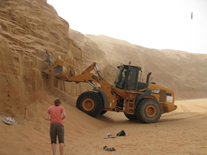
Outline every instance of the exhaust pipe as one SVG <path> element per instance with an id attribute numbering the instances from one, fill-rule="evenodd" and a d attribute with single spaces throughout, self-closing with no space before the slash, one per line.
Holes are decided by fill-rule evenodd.
<path id="1" fill-rule="evenodd" d="M 149 79 L 151 74 L 153 73 L 151 72 L 150 71 L 147 75 L 146 83 L 149 83 Z"/>

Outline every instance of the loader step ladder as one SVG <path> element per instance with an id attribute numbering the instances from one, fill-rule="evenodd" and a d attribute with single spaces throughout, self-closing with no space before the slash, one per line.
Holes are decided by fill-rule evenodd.
<path id="1" fill-rule="evenodd" d="M 136 94 L 138 93 L 134 92 L 136 93 L 129 92 L 131 93 L 128 93 L 128 97 L 125 99 L 124 104 L 126 106 L 124 106 L 126 110 L 126 113 L 130 114 L 134 114 L 135 112 L 135 104 Z"/>

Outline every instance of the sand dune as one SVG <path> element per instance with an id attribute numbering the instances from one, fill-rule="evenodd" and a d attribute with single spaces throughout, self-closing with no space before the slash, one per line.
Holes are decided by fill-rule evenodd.
<path id="1" fill-rule="evenodd" d="M 178 109 L 168 114 L 163 115 L 158 123 L 152 124 L 144 124 L 137 122 L 132 122 L 126 119 L 123 113 L 113 113 L 109 112 L 102 116 L 93 118 L 80 111 L 75 107 L 76 97 L 83 91 L 88 90 L 90 86 L 82 84 L 68 83 L 57 79 L 53 77 L 43 75 L 41 71 L 47 68 L 47 64 L 44 61 L 44 55 L 46 48 L 51 53 L 53 63 L 59 55 L 67 58 L 73 62 L 76 67 L 78 74 L 95 60 L 106 79 L 112 83 L 115 77 L 116 66 L 133 58 L 134 65 L 141 65 L 146 73 L 153 70 L 153 76 L 157 83 L 168 87 L 175 91 L 175 99 L 198 98 L 206 97 L 206 93 L 207 86 L 205 78 L 207 74 L 204 70 L 206 70 L 207 55 L 194 54 L 190 54 L 186 52 L 167 50 L 162 51 L 129 44 L 125 41 L 121 41 L 104 36 L 85 36 L 78 32 L 75 32 L 69 28 L 69 23 L 59 17 L 57 13 L 53 7 L 46 3 L 46 0 L 5 0 L 0 3 L 1 8 L 0 13 L 0 107 L 0 117 L 3 118 L 7 116 L 12 117 L 18 122 L 13 125 L 7 125 L 0 121 L 0 155 L 47 155 L 52 153 L 51 150 L 49 136 L 49 127 L 50 123 L 44 119 L 47 109 L 53 102 L 54 98 L 59 98 L 63 101 L 63 105 L 66 109 L 67 117 L 64 121 L 65 131 L 65 155 L 104 155 L 109 154 L 124 155 L 128 154 L 135 155 L 178 154 L 183 155 L 196 154 L 207 155 L 207 108 L 206 103 L 207 99 L 187 100 L 176 101 Z M 124 129 L 128 136 L 106 139 L 104 138 L 108 132 L 114 135 Z M 102 149 L 106 145 L 109 147 L 115 147 L 116 151 L 108 152 Z"/>
<path id="2" fill-rule="evenodd" d="M 93 118 L 76 109 L 76 107 L 69 105 L 63 102 L 63 106 L 64 106 L 68 115 L 64 121 L 66 133 L 65 138 L 66 139 L 65 146 L 65 155 L 104 155 L 109 154 L 120 155 L 133 154 L 131 155 L 168 154 L 183 154 L 200 154 L 204 155 L 207 154 L 207 104 L 206 106 L 207 99 L 198 99 L 196 100 L 188 100 L 176 101 L 178 108 L 176 111 L 163 115 L 158 123 L 150 124 L 144 124 L 137 122 L 127 120 L 123 114 L 124 113 L 119 113 L 109 112 L 104 115 L 97 118 Z M 0 123 L 0 154 L 3 155 L 46 155 L 51 154 L 51 151 L 49 139 L 49 123 L 44 118 L 46 110 L 52 100 L 52 96 L 49 98 L 42 98 L 37 101 L 35 105 L 31 105 L 27 110 L 39 109 L 32 114 L 28 113 L 26 119 L 14 125 L 7 125 L 3 123 Z M 127 135 L 126 137 L 109 138 L 105 139 L 107 133 L 111 133 L 114 137 L 121 130 L 125 131 Z M 102 149 L 105 145 L 109 147 L 113 147 L 117 150 L 109 152 Z"/>

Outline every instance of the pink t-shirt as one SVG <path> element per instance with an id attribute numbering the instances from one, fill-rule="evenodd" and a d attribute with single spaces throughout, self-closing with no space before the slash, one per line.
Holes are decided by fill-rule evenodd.
<path id="1" fill-rule="evenodd" d="M 50 115 L 51 117 L 51 124 L 54 123 L 58 123 L 63 124 L 62 117 L 62 113 L 64 110 L 65 109 L 61 106 L 57 106 L 53 105 L 54 106 L 50 106 L 47 111 Z"/>

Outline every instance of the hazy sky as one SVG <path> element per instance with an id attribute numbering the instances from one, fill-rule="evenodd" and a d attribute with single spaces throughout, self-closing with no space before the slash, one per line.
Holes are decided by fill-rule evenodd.
<path id="1" fill-rule="evenodd" d="M 181 50 L 194 53 L 203 53 L 207 54 L 207 0 L 47 0 L 47 2 L 53 6 L 61 17 L 70 23 L 70 28 L 80 32 L 83 34 L 88 34 L 97 35 L 101 34 L 130 42 L 130 43 L 146 47 L 158 49 L 170 49 Z"/>

